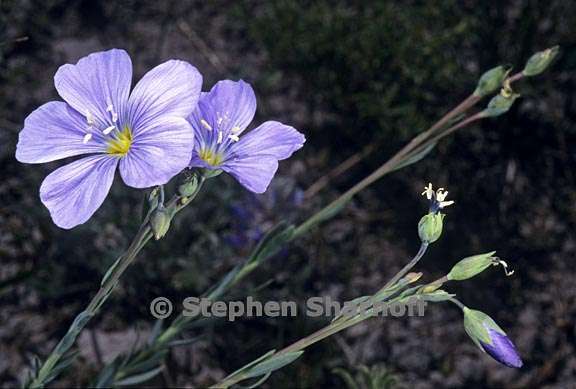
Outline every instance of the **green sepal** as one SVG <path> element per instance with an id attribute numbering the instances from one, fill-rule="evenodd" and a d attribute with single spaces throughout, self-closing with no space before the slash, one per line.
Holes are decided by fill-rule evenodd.
<path id="1" fill-rule="evenodd" d="M 479 348 L 484 351 L 481 343 L 492 344 L 492 340 L 487 330 L 492 329 L 506 336 L 506 334 L 494 321 L 494 320 L 484 313 L 480 311 L 470 309 L 464 306 L 463 310 L 464 316 L 464 324 L 465 330 L 470 337 Z"/>
<path id="2" fill-rule="evenodd" d="M 443 226 L 443 220 L 445 215 L 441 213 L 431 212 L 421 218 L 418 224 L 418 230 L 419 236 L 422 242 L 427 243 L 432 243 L 438 240 L 442 234 Z"/>
<path id="3" fill-rule="evenodd" d="M 464 258 L 457 263 L 453 267 L 447 276 L 448 280 L 460 281 L 468 279 L 473 277 L 484 271 L 485 269 L 494 264 L 496 260 L 493 255 L 497 252 L 493 251 L 488 253 L 480 254 Z"/>
<path id="4" fill-rule="evenodd" d="M 171 213 L 168 209 L 161 205 L 159 205 L 152 213 L 150 217 L 150 226 L 152 230 L 155 240 L 159 240 L 166 234 L 169 229 L 172 217 Z"/>
<path id="5" fill-rule="evenodd" d="M 501 93 L 493 97 L 490 101 L 487 107 L 480 113 L 481 117 L 496 117 L 501 115 L 507 112 L 511 107 L 517 98 L 520 97 L 520 94 L 515 93 L 508 89 L 503 89 Z"/>
<path id="6" fill-rule="evenodd" d="M 523 76 L 530 77 L 535 76 L 540 74 L 546 70 L 557 56 L 559 53 L 559 46 L 555 46 L 542 51 L 536 53 L 530 57 L 525 66 L 522 72 Z"/>
<path id="7" fill-rule="evenodd" d="M 500 65 L 487 71 L 481 76 L 479 80 L 476 88 L 473 94 L 478 97 L 483 97 L 491 94 L 497 91 L 502 86 L 504 81 L 508 75 L 511 69 L 511 66 L 504 66 Z"/>

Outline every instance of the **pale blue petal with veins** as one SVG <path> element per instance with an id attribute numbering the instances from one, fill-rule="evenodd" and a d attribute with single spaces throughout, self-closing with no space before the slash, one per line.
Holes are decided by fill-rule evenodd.
<path id="1" fill-rule="evenodd" d="M 138 188 L 164 184 L 189 164 L 195 132 L 185 119 L 195 110 L 200 96 L 202 77 L 196 68 L 184 61 L 170 60 L 150 70 L 136 85 L 131 93 L 132 65 L 129 55 L 123 50 L 114 49 L 91 54 L 79 60 L 77 64 L 65 64 L 55 74 L 55 87 L 64 102 L 48 102 L 32 112 L 26 119 L 17 144 L 16 159 L 26 163 L 43 163 L 68 157 L 88 154 L 88 156 L 57 169 L 44 180 L 40 190 L 41 200 L 49 210 L 56 225 L 67 229 L 86 222 L 102 204 L 112 184 L 116 168 L 119 167 L 122 178 L 127 185 Z"/>
<path id="2" fill-rule="evenodd" d="M 190 167 L 198 167 L 214 170 L 222 170 L 233 176 L 247 189 L 256 193 L 264 193 L 268 187 L 278 168 L 278 161 L 286 159 L 303 146 L 306 137 L 294 128 L 275 121 L 268 121 L 243 135 L 253 118 L 256 110 L 256 98 L 252 87 L 244 81 L 223 80 L 219 82 L 207 93 L 202 94 L 197 108 L 189 118 L 195 133 L 194 151 L 190 163 Z"/>

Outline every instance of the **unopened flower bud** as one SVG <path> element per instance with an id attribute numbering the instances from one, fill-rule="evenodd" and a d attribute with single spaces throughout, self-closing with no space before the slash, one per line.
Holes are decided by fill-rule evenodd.
<path id="1" fill-rule="evenodd" d="M 509 85 L 505 85 L 502 89 L 500 93 L 492 98 L 489 103 L 487 107 L 479 114 L 483 117 L 494 117 L 499 116 L 505 113 L 510 109 L 514 102 L 520 95 L 512 91 Z"/>
<path id="2" fill-rule="evenodd" d="M 501 87 L 511 68 L 507 66 L 498 66 L 487 71 L 483 74 L 479 80 L 476 88 L 473 94 L 478 97 L 483 97 L 493 93 L 497 91 Z"/>
<path id="3" fill-rule="evenodd" d="M 150 225 L 155 239 L 158 240 L 164 236 L 167 232 L 170 226 L 172 216 L 168 210 L 163 206 L 159 206 L 156 210 L 155 209 L 150 217 Z"/>
<path id="4" fill-rule="evenodd" d="M 422 242 L 427 243 L 432 243 L 439 239 L 441 235 L 443 227 L 443 219 L 445 215 L 441 213 L 431 212 L 421 218 L 418 225 L 418 230 L 419 236 Z"/>
<path id="5" fill-rule="evenodd" d="M 440 283 L 431 283 L 431 284 L 424 286 L 421 290 L 422 293 L 431 293 L 436 291 L 444 284 Z"/>
<path id="6" fill-rule="evenodd" d="M 413 283 L 417 281 L 422 277 L 423 273 L 421 272 L 411 272 L 407 274 L 406 274 L 403 279 L 405 280 L 407 284 Z"/>
<path id="7" fill-rule="evenodd" d="M 559 46 L 556 46 L 534 54 L 527 62 L 523 71 L 522 70 L 523 75 L 529 77 L 537 75 L 545 71 L 552 61 L 556 58 L 559 53 Z"/>
<path id="8" fill-rule="evenodd" d="M 148 200 L 149 208 L 151 209 L 155 209 L 158 205 L 159 201 L 159 197 L 160 191 L 159 187 L 154 187 L 156 188 L 152 189 L 148 196 Z"/>
<path id="9" fill-rule="evenodd" d="M 514 271 L 508 271 L 506 262 L 494 257 L 495 251 L 491 252 L 477 255 L 465 258 L 458 262 L 451 270 L 447 276 L 448 280 L 462 281 L 473 277 L 482 272 L 491 265 L 494 266 L 503 265 L 506 275 L 512 275 Z"/>
<path id="10" fill-rule="evenodd" d="M 185 197 L 189 197 L 191 196 L 197 191 L 198 187 L 198 177 L 194 174 L 190 176 L 185 178 L 178 188 L 178 192 L 181 196 Z"/>
<path id="11" fill-rule="evenodd" d="M 499 362 L 509 367 L 520 368 L 523 363 L 514 345 L 503 330 L 487 315 L 480 311 L 470 309 L 464 306 L 463 310 L 464 316 L 464 326 L 467 333 L 473 341 L 482 351 L 486 352 Z"/>

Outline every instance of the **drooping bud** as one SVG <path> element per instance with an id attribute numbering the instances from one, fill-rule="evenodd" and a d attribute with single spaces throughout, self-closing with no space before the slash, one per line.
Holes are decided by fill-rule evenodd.
<path id="1" fill-rule="evenodd" d="M 547 68 L 557 56 L 559 53 L 559 46 L 554 46 L 543 51 L 535 53 L 527 62 L 522 72 L 524 76 L 531 77 L 539 74 L 546 70 Z"/>
<path id="2" fill-rule="evenodd" d="M 491 94 L 497 91 L 502 85 L 507 76 L 511 69 L 511 67 L 507 66 L 498 66 L 487 71 L 481 76 L 479 80 L 476 88 L 473 94 L 478 97 L 483 97 Z"/>
<path id="3" fill-rule="evenodd" d="M 164 206 L 160 205 L 158 208 L 153 211 L 150 217 L 150 226 L 152 230 L 155 240 L 161 239 L 167 232 L 170 226 L 172 216 L 168 210 Z"/>
<path id="4" fill-rule="evenodd" d="M 464 327 L 466 332 L 472 340 L 482 351 L 486 352 L 499 362 L 509 367 L 520 368 L 523 363 L 514 345 L 503 330 L 487 315 L 480 311 L 470 309 L 464 306 L 463 310 L 464 316 Z"/>
<path id="5" fill-rule="evenodd" d="M 444 214 L 437 212 L 430 212 L 421 218 L 418 224 L 418 230 L 419 236 L 422 242 L 427 243 L 432 243 L 438 240 L 442 234 Z"/>
<path id="6" fill-rule="evenodd" d="M 495 251 L 487 253 L 471 256 L 463 259 L 456 264 L 451 270 L 447 276 L 448 280 L 460 281 L 468 279 L 473 277 L 484 271 L 484 270 L 490 266 L 497 266 L 502 265 L 507 276 L 512 275 L 515 271 L 508 271 L 506 262 L 496 257 L 494 257 Z"/>

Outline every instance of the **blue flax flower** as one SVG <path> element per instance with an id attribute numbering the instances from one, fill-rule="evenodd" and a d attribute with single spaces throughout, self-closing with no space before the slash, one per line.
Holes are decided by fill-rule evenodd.
<path id="1" fill-rule="evenodd" d="M 255 115 L 256 107 L 256 98 L 252 87 L 246 82 L 225 80 L 219 82 L 207 93 L 202 93 L 197 110 L 188 118 L 195 132 L 194 151 L 189 166 L 215 170 L 222 170 L 233 176 L 247 189 L 256 193 L 265 192 L 278 168 L 278 161 L 288 158 L 305 143 L 305 137 L 294 128 L 275 121 L 268 121 L 243 135 Z"/>
<path id="2" fill-rule="evenodd" d="M 56 170 L 46 177 L 40 188 L 40 199 L 49 210 L 53 220 L 58 226 L 68 229 L 87 221 L 102 204 L 110 189 L 117 166 L 124 183 L 135 188 L 144 188 L 165 183 L 187 166 L 191 156 L 194 133 L 186 119 L 196 107 L 200 95 L 202 78 L 196 68 L 184 61 L 170 60 L 150 70 L 131 90 L 132 76 L 132 64 L 129 55 L 123 50 L 114 49 L 109 51 L 93 53 L 79 60 L 76 65 L 66 64 L 59 68 L 54 78 L 56 90 L 64 101 L 53 101 L 42 105 L 27 117 L 17 145 L 16 158 L 24 163 L 43 163 L 81 155 L 85 156 Z"/>

